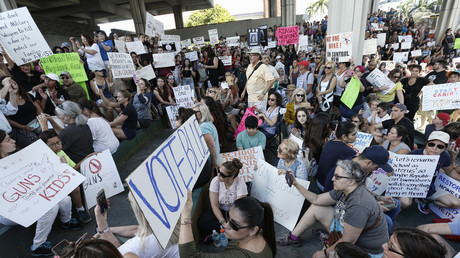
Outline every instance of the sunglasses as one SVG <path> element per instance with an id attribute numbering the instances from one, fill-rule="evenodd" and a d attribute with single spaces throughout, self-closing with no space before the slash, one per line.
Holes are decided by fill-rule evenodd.
<path id="1" fill-rule="evenodd" d="M 209 90 L 208 93 L 215 93 L 217 92 L 213 90 Z"/>
<path id="2" fill-rule="evenodd" d="M 61 76 L 61 79 L 69 79 L 69 77 L 65 76 Z"/>
<path id="3" fill-rule="evenodd" d="M 226 221 L 228 221 L 229 226 L 233 229 L 231 230 L 237 231 L 241 229 L 247 228 L 251 228 L 253 226 L 241 226 L 237 225 L 234 221 L 229 218 L 228 213 L 226 213 L 225 216 L 226 217 Z"/>
<path id="4" fill-rule="evenodd" d="M 428 145 L 426 146 L 431 147 L 435 147 L 435 145 L 438 149 L 442 150 L 445 149 L 446 146 L 441 144 L 438 144 L 438 145 L 432 142 L 426 144 Z"/>
<path id="5" fill-rule="evenodd" d="M 302 94 L 296 94 L 297 97 L 304 97 L 304 95 Z"/>
<path id="6" fill-rule="evenodd" d="M 223 178 L 233 177 L 230 175 L 226 175 L 221 172 L 219 168 L 217 168 L 217 174 Z"/>
<path id="7" fill-rule="evenodd" d="M 270 98 L 267 100 L 272 101 L 276 101 L 276 99 L 274 98 Z"/>
<path id="8" fill-rule="evenodd" d="M 174 78 L 175 77 L 172 77 L 168 78 L 168 80 L 173 80 Z"/>
<path id="9" fill-rule="evenodd" d="M 325 69 L 332 69 L 332 67 L 325 67 Z"/>

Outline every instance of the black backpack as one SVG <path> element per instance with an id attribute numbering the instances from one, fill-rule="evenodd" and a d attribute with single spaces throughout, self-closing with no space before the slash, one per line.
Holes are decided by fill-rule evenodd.
<path id="1" fill-rule="evenodd" d="M 225 75 L 225 68 L 223 63 L 219 58 L 218 60 L 218 76 L 220 77 L 224 77 Z"/>

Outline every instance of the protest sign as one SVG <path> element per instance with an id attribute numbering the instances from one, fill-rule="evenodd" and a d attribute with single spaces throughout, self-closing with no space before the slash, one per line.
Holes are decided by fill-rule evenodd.
<path id="1" fill-rule="evenodd" d="M 236 139 L 238 134 L 243 131 L 246 130 L 245 123 L 246 118 L 249 116 L 253 116 L 257 117 L 253 111 L 253 109 L 251 108 L 247 108 L 244 114 L 236 131 L 234 135 L 235 140 Z M 262 120 L 259 119 L 258 121 L 258 125 L 259 127 L 262 123 Z"/>
<path id="2" fill-rule="evenodd" d="M 161 37 L 160 45 L 162 45 L 165 50 L 169 52 L 173 51 L 173 52 L 182 50 L 181 49 L 181 45 L 180 36 L 178 35 L 163 35 L 165 36 Z"/>
<path id="3" fill-rule="evenodd" d="M 135 69 L 134 64 L 130 55 L 131 54 L 124 53 L 108 52 L 107 54 L 109 58 L 109 60 L 111 67 L 112 73 L 114 78 L 127 78 L 132 77 L 135 73 Z"/>
<path id="4" fill-rule="evenodd" d="M 125 42 L 125 45 L 128 51 L 128 53 L 134 52 L 138 55 L 148 53 L 145 50 L 144 46 L 141 41 L 136 41 L 134 42 Z"/>
<path id="5" fill-rule="evenodd" d="M 260 46 L 259 35 L 259 30 L 258 28 L 248 29 L 248 37 L 249 35 L 248 42 L 248 46 L 252 47 L 253 46 Z"/>
<path id="6" fill-rule="evenodd" d="M 292 134 L 290 134 L 289 139 L 297 143 L 299 147 L 299 151 L 297 157 L 299 158 L 303 158 L 302 151 L 303 153 L 303 140 L 297 137 Z"/>
<path id="7" fill-rule="evenodd" d="M 83 184 L 83 190 L 84 190 L 87 208 L 89 209 L 96 205 L 96 197 L 98 192 L 102 189 L 104 189 L 107 198 L 109 198 L 124 191 L 124 189 L 116 166 L 109 149 L 88 158 L 81 164 L 80 169 L 82 175 L 86 177 L 86 178 Z"/>
<path id="8" fill-rule="evenodd" d="M 251 194 L 252 196 L 260 201 L 269 203 L 273 210 L 274 216 L 274 220 L 278 223 L 290 230 L 293 230 L 297 222 L 305 197 L 293 186 L 290 188 L 286 182 L 285 175 L 278 175 L 278 169 L 272 166 L 263 160 L 259 159 L 257 163 L 258 165 L 258 169 L 254 174 L 254 180 L 252 185 Z M 310 182 L 300 179 L 296 179 L 302 186 L 308 189 Z"/>
<path id="9" fill-rule="evenodd" d="M 218 30 L 216 29 L 210 29 L 212 30 L 208 30 L 209 40 L 210 38 L 210 43 L 214 45 L 219 44 Z"/>
<path id="10" fill-rule="evenodd" d="M 437 189 L 442 189 L 450 193 L 456 197 L 460 199 L 460 182 L 450 177 L 444 173 L 439 173 L 436 178 L 435 185 Z M 434 204 L 430 204 L 430 209 L 438 215 L 443 218 L 447 218 L 453 221 L 460 221 L 460 209 L 446 208 L 440 207 Z"/>
<path id="11" fill-rule="evenodd" d="M 437 110 L 445 110 L 456 109 L 460 108 L 460 83 L 459 82 L 455 83 L 450 83 L 427 86 L 423 86 L 422 105 L 422 111 Z"/>
<path id="12" fill-rule="evenodd" d="M 199 60 L 198 59 L 198 53 L 195 51 L 191 52 L 187 52 L 185 53 L 185 57 L 188 58 L 191 62 Z"/>
<path id="13" fill-rule="evenodd" d="M 456 67 L 456 65 L 460 63 L 460 57 L 456 57 L 458 58 L 453 58 L 452 61 L 453 66 Z"/>
<path id="14" fill-rule="evenodd" d="M 121 40 L 114 40 L 115 46 L 117 48 L 118 52 L 123 53 L 127 53 L 127 48 L 126 50 L 125 42 Z"/>
<path id="15" fill-rule="evenodd" d="M 384 24 L 382 23 L 371 23 L 370 26 L 371 24 L 370 29 L 372 31 L 381 31 L 383 30 Z"/>
<path id="16" fill-rule="evenodd" d="M 175 65 L 174 58 L 174 53 L 162 53 L 160 54 L 153 54 L 153 59 L 155 68 L 172 67 L 176 66 Z"/>
<path id="17" fill-rule="evenodd" d="M 204 46 L 205 44 L 205 42 L 204 37 L 200 36 L 202 37 L 194 37 L 193 40 L 194 45 L 198 46 L 201 47 L 199 46 Z"/>
<path id="18" fill-rule="evenodd" d="M 239 36 L 235 36 L 233 37 L 228 37 L 226 38 L 226 42 L 228 47 L 238 47 L 240 42 L 238 41 L 240 41 L 240 37 Z"/>
<path id="19" fill-rule="evenodd" d="M 172 129 L 176 129 L 176 128 L 174 124 L 175 117 L 177 116 L 178 112 L 179 106 L 175 105 L 177 106 L 166 106 L 166 108 L 165 108 L 167 113 L 170 124 L 172 128 Z"/>
<path id="20" fill-rule="evenodd" d="M 19 8 L 0 13 L 0 22 L 1 20 L 0 29 L 0 41 L 12 60 L 19 66 L 54 54 L 51 50 L 30 14 L 26 6 Z"/>
<path id="21" fill-rule="evenodd" d="M 413 57 L 422 56 L 422 52 L 419 48 L 418 50 L 411 51 L 411 56 Z"/>
<path id="22" fill-rule="evenodd" d="M 369 147 L 373 139 L 373 138 L 372 134 L 367 133 L 357 132 L 357 139 L 352 143 L 347 145 L 359 153 L 361 153 L 363 152 L 365 148 Z"/>
<path id="23" fill-rule="evenodd" d="M 402 42 L 401 45 L 401 49 L 406 50 L 412 49 L 411 48 L 411 42 Z"/>
<path id="24" fill-rule="evenodd" d="M 231 66 L 232 64 L 232 56 L 218 56 L 218 57 L 222 62 L 224 65 L 225 66 Z"/>
<path id="25" fill-rule="evenodd" d="M 184 85 L 180 86 L 177 86 L 173 88 L 174 94 L 176 101 L 177 105 L 180 107 L 188 108 L 192 108 L 194 104 L 194 102 L 192 99 L 193 95 L 193 91 L 190 87 L 190 85 Z"/>
<path id="26" fill-rule="evenodd" d="M 187 200 L 187 189 L 192 190 L 207 160 L 210 153 L 203 136 L 198 122 L 195 116 L 192 116 L 179 128 L 137 168 L 134 172 L 130 174 L 126 180 L 130 189 L 161 246 L 166 247 L 184 206 Z"/>
<path id="27" fill-rule="evenodd" d="M 260 45 L 263 46 L 267 46 L 268 42 L 268 26 L 266 25 L 261 25 L 263 26 L 258 26 L 259 32 Z"/>
<path id="28" fill-rule="evenodd" d="M 393 61 L 382 61 L 379 63 L 385 63 L 386 67 L 387 70 L 390 71 L 394 69 L 395 67 L 395 62 Z"/>
<path id="29" fill-rule="evenodd" d="M 308 35 L 300 35 L 299 38 L 299 50 L 297 51 L 308 51 Z"/>
<path id="30" fill-rule="evenodd" d="M 353 106 L 359 94 L 360 88 L 360 82 L 356 79 L 353 77 L 352 77 L 345 90 L 340 100 L 344 104 L 349 108 L 351 109 Z"/>
<path id="31" fill-rule="evenodd" d="M 386 94 L 393 89 L 396 85 L 393 81 L 392 81 L 382 72 L 377 68 L 376 67 L 366 78 L 366 80 L 374 86 L 378 88 L 384 87 L 387 86 L 390 88 L 381 92 L 382 96 Z M 386 69 L 390 70 L 388 67 Z"/>
<path id="32" fill-rule="evenodd" d="M 398 50 L 400 48 L 400 44 L 398 43 L 393 43 L 395 44 L 391 44 L 391 49 L 392 47 L 394 51 Z"/>
<path id="33" fill-rule="evenodd" d="M 146 23 L 145 34 L 152 37 L 162 37 L 164 34 L 164 27 L 163 23 L 155 19 L 154 20 L 154 16 L 148 12 L 146 12 Z"/>
<path id="34" fill-rule="evenodd" d="M 264 159 L 264 155 L 261 145 L 256 147 L 239 151 L 224 153 L 220 153 L 220 159 L 222 163 L 226 161 L 231 161 L 235 158 L 238 158 L 242 162 L 243 166 L 240 170 L 239 175 L 239 179 L 245 182 L 252 182 L 254 177 L 254 167 L 257 163 L 258 159 Z"/>
<path id="35" fill-rule="evenodd" d="M 435 155 L 401 155 L 395 154 L 391 165 L 394 170 L 394 175 L 390 176 L 386 194 L 386 196 L 397 197 L 426 198 L 426 196 L 434 174 L 439 157 Z"/>
<path id="36" fill-rule="evenodd" d="M 299 42 L 299 27 L 297 26 L 292 26 L 290 27 L 278 27 L 276 31 L 276 37 L 278 41 L 278 45 L 285 45 L 298 44 Z"/>
<path id="37" fill-rule="evenodd" d="M 454 44 L 454 49 L 460 49 L 460 38 L 456 38 Z"/>
<path id="38" fill-rule="evenodd" d="M 63 71 L 67 71 L 71 74 L 72 78 L 75 82 L 83 82 L 88 80 L 83 64 L 80 61 L 80 57 L 78 53 L 74 52 L 75 53 L 65 53 L 55 54 L 51 56 L 47 57 L 41 59 L 41 66 L 45 73 L 46 74 L 50 73 L 54 73 L 58 75 Z"/>
<path id="39" fill-rule="evenodd" d="M 398 42 L 401 43 L 402 43 L 404 39 L 404 42 L 412 42 L 412 35 L 407 35 L 405 36 L 398 36 Z"/>
<path id="40" fill-rule="evenodd" d="M 276 48 L 277 46 L 277 42 L 275 41 L 269 41 L 267 47 L 268 48 Z"/>
<path id="41" fill-rule="evenodd" d="M 368 55 L 375 54 L 377 51 L 377 39 L 367 39 L 369 40 L 364 40 L 363 51 L 363 55 Z"/>
<path id="42" fill-rule="evenodd" d="M 349 62 L 350 58 L 352 58 L 352 32 L 345 32 L 347 33 L 342 33 L 330 35 L 326 35 L 326 52 L 327 60 L 337 62 L 335 63 L 342 62 Z"/>
<path id="43" fill-rule="evenodd" d="M 409 61 L 408 60 L 408 56 L 409 52 L 394 52 L 393 55 L 393 61 L 396 63 L 400 63 Z"/>
<path id="44" fill-rule="evenodd" d="M 151 80 L 155 78 L 156 76 L 152 66 L 150 65 L 148 65 L 140 69 L 135 71 L 136 77 L 138 79 L 143 78 L 147 80 Z"/>
<path id="45" fill-rule="evenodd" d="M 66 164 L 61 162 L 59 157 L 41 140 L 37 141 L 17 152 L 0 160 L 0 186 L 2 190 L 2 198 L 0 198 L 0 215 L 25 227 L 28 227 L 35 222 L 83 182 L 85 178 L 71 167 Z"/>
<path id="46" fill-rule="evenodd" d="M 182 48 L 186 48 L 192 45 L 191 39 L 188 39 L 180 41 L 181 47 Z"/>
<path id="47" fill-rule="evenodd" d="M 377 45 L 382 47 L 385 46 L 386 38 L 386 34 L 384 33 L 381 33 L 377 34 Z"/>
<path id="48" fill-rule="evenodd" d="M 386 191 L 388 184 L 389 178 L 387 174 L 383 169 L 379 168 L 371 174 L 366 180 L 365 184 L 366 186 L 369 190 L 377 195 L 381 195 Z"/>

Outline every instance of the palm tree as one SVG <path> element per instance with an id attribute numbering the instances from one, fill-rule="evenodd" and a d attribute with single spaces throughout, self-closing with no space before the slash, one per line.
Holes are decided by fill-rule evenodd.
<path id="1" fill-rule="evenodd" d="M 306 9 L 306 13 L 311 16 L 311 15 L 320 13 L 319 14 L 321 15 L 325 13 L 328 7 L 328 0 L 317 0 L 316 2 L 310 3 L 309 7 Z"/>

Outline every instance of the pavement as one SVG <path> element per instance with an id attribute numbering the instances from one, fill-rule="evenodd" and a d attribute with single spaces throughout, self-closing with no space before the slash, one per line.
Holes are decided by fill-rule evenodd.
<path id="1" fill-rule="evenodd" d="M 108 212 L 108 222 L 110 226 L 132 225 L 137 223 L 127 198 L 127 187 L 125 191 L 111 198 L 110 199 L 111 208 Z M 142 163 L 168 136 L 174 132 L 172 129 L 163 129 L 149 142 L 145 143 L 145 146 L 120 167 L 118 168 L 121 178 L 124 179 Z M 321 249 L 321 245 L 318 239 L 308 230 L 301 235 L 303 243 L 302 247 L 294 247 L 288 246 L 278 247 L 276 257 L 311 257 L 316 251 Z M 78 231 L 67 230 L 62 228 L 59 222 L 56 222 L 51 233 L 49 238 L 53 243 L 57 243 L 64 239 L 70 241 L 74 241 L 86 233 L 95 234 L 96 223 L 94 217 L 94 209 L 90 209 L 90 214 L 94 219 Z M 433 218 L 438 218 L 434 213 L 426 215 L 419 212 L 415 203 L 412 206 L 402 211 L 399 215 L 394 227 L 415 227 L 422 224 L 431 223 Z M 264 153 L 267 161 L 276 167 L 278 160 L 274 151 L 266 150 Z M 290 231 L 275 222 L 275 228 L 277 239 Z M 200 249 L 209 252 L 221 252 L 222 248 L 216 248 L 212 246 L 201 246 Z M 455 250 L 460 251 L 460 242 L 447 241 Z M 28 251 L 24 257 L 32 257 Z M 317 223 L 313 228 L 322 226 Z M 0 258 L 2 256 L 0 251 Z"/>

